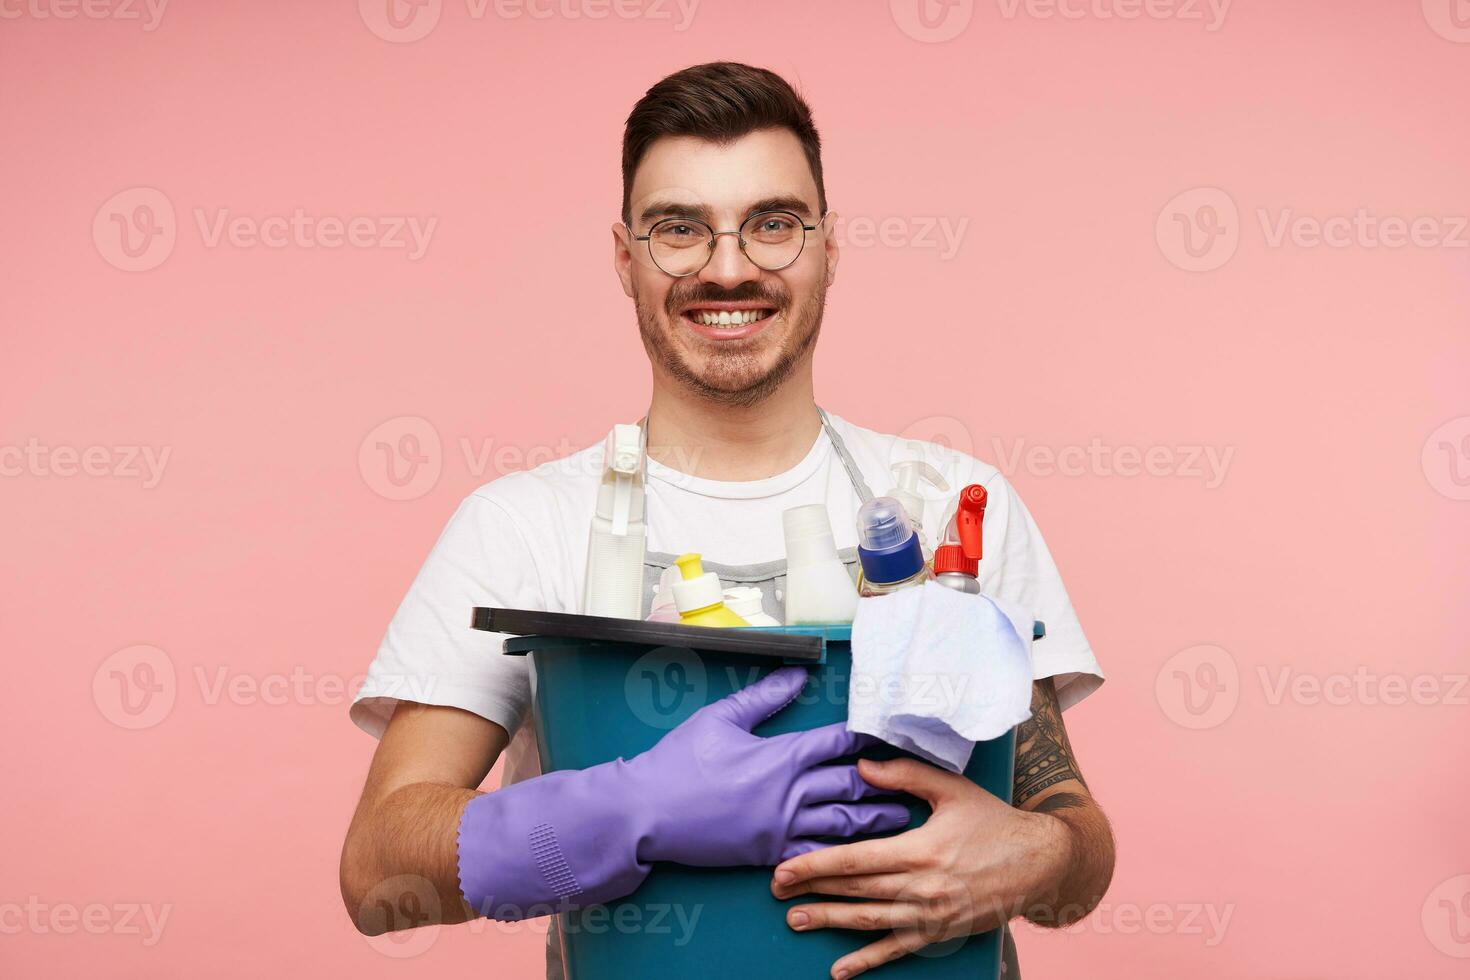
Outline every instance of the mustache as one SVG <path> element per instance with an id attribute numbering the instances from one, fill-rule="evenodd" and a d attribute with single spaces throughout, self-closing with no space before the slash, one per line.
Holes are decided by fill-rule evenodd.
<path id="1" fill-rule="evenodd" d="M 671 287 L 666 299 L 666 310 L 672 315 L 682 307 L 701 302 L 757 302 L 776 309 L 783 309 L 789 304 L 789 295 L 783 290 L 772 289 L 755 282 L 744 283 L 732 290 L 723 289 L 710 283 L 695 282 L 682 289 L 682 282 Z"/>

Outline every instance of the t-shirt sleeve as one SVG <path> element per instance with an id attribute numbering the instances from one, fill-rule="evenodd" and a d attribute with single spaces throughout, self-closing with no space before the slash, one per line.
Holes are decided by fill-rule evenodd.
<path id="1" fill-rule="evenodd" d="M 518 521 L 500 503 L 478 491 L 464 500 L 449 521 L 393 617 L 351 709 L 352 721 L 379 738 L 399 701 L 455 707 L 475 713 L 514 734 L 523 719 L 531 696 L 526 659 L 501 655 L 503 635 L 471 629 L 472 607 L 544 608 L 543 592 L 533 556 Z"/>
<path id="2" fill-rule="evenodd" d="M 984 524 L 984 558 L 981 563 L 980 583 L 983 592 L 1014 602 L 1045 624 L 1045 637 L 1033 645 L 1034 678 L 1054 677 L 1060 706 L 1064 709 L 1084 699 L 1101 685 L 1105 677 L 1083 632 L 1059 572 L 1040 531 L 1018 495 L 1001 474 L 988 468 L 989 473 L 975 473 L 975 481 L 987 486 L 988 500 Z"/>

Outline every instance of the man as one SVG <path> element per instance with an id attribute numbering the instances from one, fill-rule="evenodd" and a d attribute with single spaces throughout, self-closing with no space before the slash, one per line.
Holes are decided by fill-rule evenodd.
<path id="1" fill-rule="evenodd" d="M 822 502 L 849 561 L 862 488 L 886 489 L 903 444 L 819 411 L 813 395 L 813 355 L 840 255 L 824 190 L 819 141 L 808 106 L 781 78 L 762 69 L 720 62 L 686 69 L 657 83 L 631 112 L 623 139 L 623 221 L 612 228 L 614 270 L 634 306 L 653 379 L 647 420 L 649 581 L 655 581 L 673 554 L 696 550 L 723 580 L 762 585 L 771 604 L 783 580 L 781 513 L 791 507 Z M 365 932 L 396 928 L 361 911 L 375 884 L 406 873 L 435 883 L 440 922 L 464 921 L 522 886 L 503 867 L 525 863 L 527 880 L 537 868 L 496 841 L 524 837 L 520 823 L 542 812 L 568 813 L 599 799 L 598 820 L 620 825 L 639 806 L 636 773 L 534 775 L 535 759 L 525 720 L 530 693 L 524 660 L 487 654 L 491 643 L 466 627 L 476 604 L 579 612 L 588 528 L 601 469 L 599 444 L 558 462 L 499 479 L 470 495 L 452 518 L 396 614 L 352 711 L 355 722 L 381 738 L 344 847 L 341 875 L 345 904 Z M 1041 535 L 1015 493 L 993 467 L 963 454 L 928 445 L 925 451 L 953 487 L 982 482 L 989 491 L 981 585 L 1044 620 L 1049 634 L 1036 648 L 1032 718 L 1019 731 L 1013 806 L 955 775 L 913 760 L 861 765 L 840 802 L 850 831 L 884 826 L 890 815 L 860 800 L 871 788 L 916 793 L 935 808 L 926 825 L 888 838 L 817 849 L 802 843 L 791 819 L 775 830 L 786 842 L 754 863 L 776 864 L 771 888 L 778 897 L 813 896 L 787 914 L 791 929 L 854 928 L 875 931 L 875 942 L 833 963 L 832 976 L 847 978 L 942 939 L 994 928 L 1019 915 L 1048 926 L 1073 922 L 1095 907 L 1112 876 L 1113 846 L 1109 825 L 1081 777 L 1060 714 L 1103 680 Z M 583 901 L 637 886 L 637 867 L 579 871 L 576 835 L 560 828 L 549 878 L 571 883 L 580 875 Z M 718 705 L 720 738 L 749 749 L 748 725 L 779 707 L 786 681 L 774 680 L 765 705 Z M 807 764 L 852 747 L 830 732 L 822 744 L 792 748 Z M 476 789 L 507 748 L 506 788 L 482 795 Z M 652 751 L 681 766 L 689 748 L 677 729 Z M 932 501 L 916 517 L 935 530 L 944 501 Z M 421 704 L 395 700 L 402 690 L 429 693 Z M 776 791 L 812 777 L 792 768 Z M 852 896 L 865 902 L 833 902 L 821 896 Z M 1008 942 L 1009 980 L 1018 974 Z"/>

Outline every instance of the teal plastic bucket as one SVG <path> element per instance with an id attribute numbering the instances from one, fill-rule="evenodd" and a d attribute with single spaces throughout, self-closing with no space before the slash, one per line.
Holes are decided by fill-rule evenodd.
<path id="1" fill-rule="evenodd" d="M 658 863 L 639 890 L 619 901 L 557 916 L 567 980 L 659 980 L 663 978 L 810 980 L 827 977 L 836 959 L 882 937 L 885 933 L 829 929 L 797 933 L 785 923 L 786 908 L 801 902 L 843 900 L 827 896 L 807 896 L 784 902 L 771 896 L 771 868 L 701 868 Z M 699 708 L 757 680 L 781 664 L 768 656 L 693 652 L 688 649 L 522 635 L 505 640 L 505 653 L 529 655 L 535 708 L 535 732 L 543 770 L 580 769 L 643 752 Z M 807 665 L 812 675 L 796 701 L 755 730 L 763 736 L 808 729 L 846 720 L 851 662 L 850 627 L 786 627 L 760 631 L 815 635 L 825 638 L 822 661 Z M 938 943 L 880 968 L 878 975 L 891 980 L 994 980 L 1000 972 L 1002 929 Z M 1010 801 L 1014 759 L 1014 732 L 976 746 L 964 775 L 1002 800 Z M 923 802 L 906 796 L 916 826 L 930 814 Z M 879 760 L 905 754 L 885 745 L 863 754 Z"/>

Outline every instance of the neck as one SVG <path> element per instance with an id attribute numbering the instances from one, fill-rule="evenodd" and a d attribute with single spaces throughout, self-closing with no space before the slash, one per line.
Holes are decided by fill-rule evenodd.
<path id="1" fill-rule="evenodd" d="M 779 389 L 757 404 L 746 406 L 722 405 L 655 374 L 648 423 L 648 456 L 673 469 L 702 478 L 723 481 L 747 481 L 768 478 L 793 467 L 807 456 L 822 426 L 815 405 L 810 370 L 794 372 Z"/>

